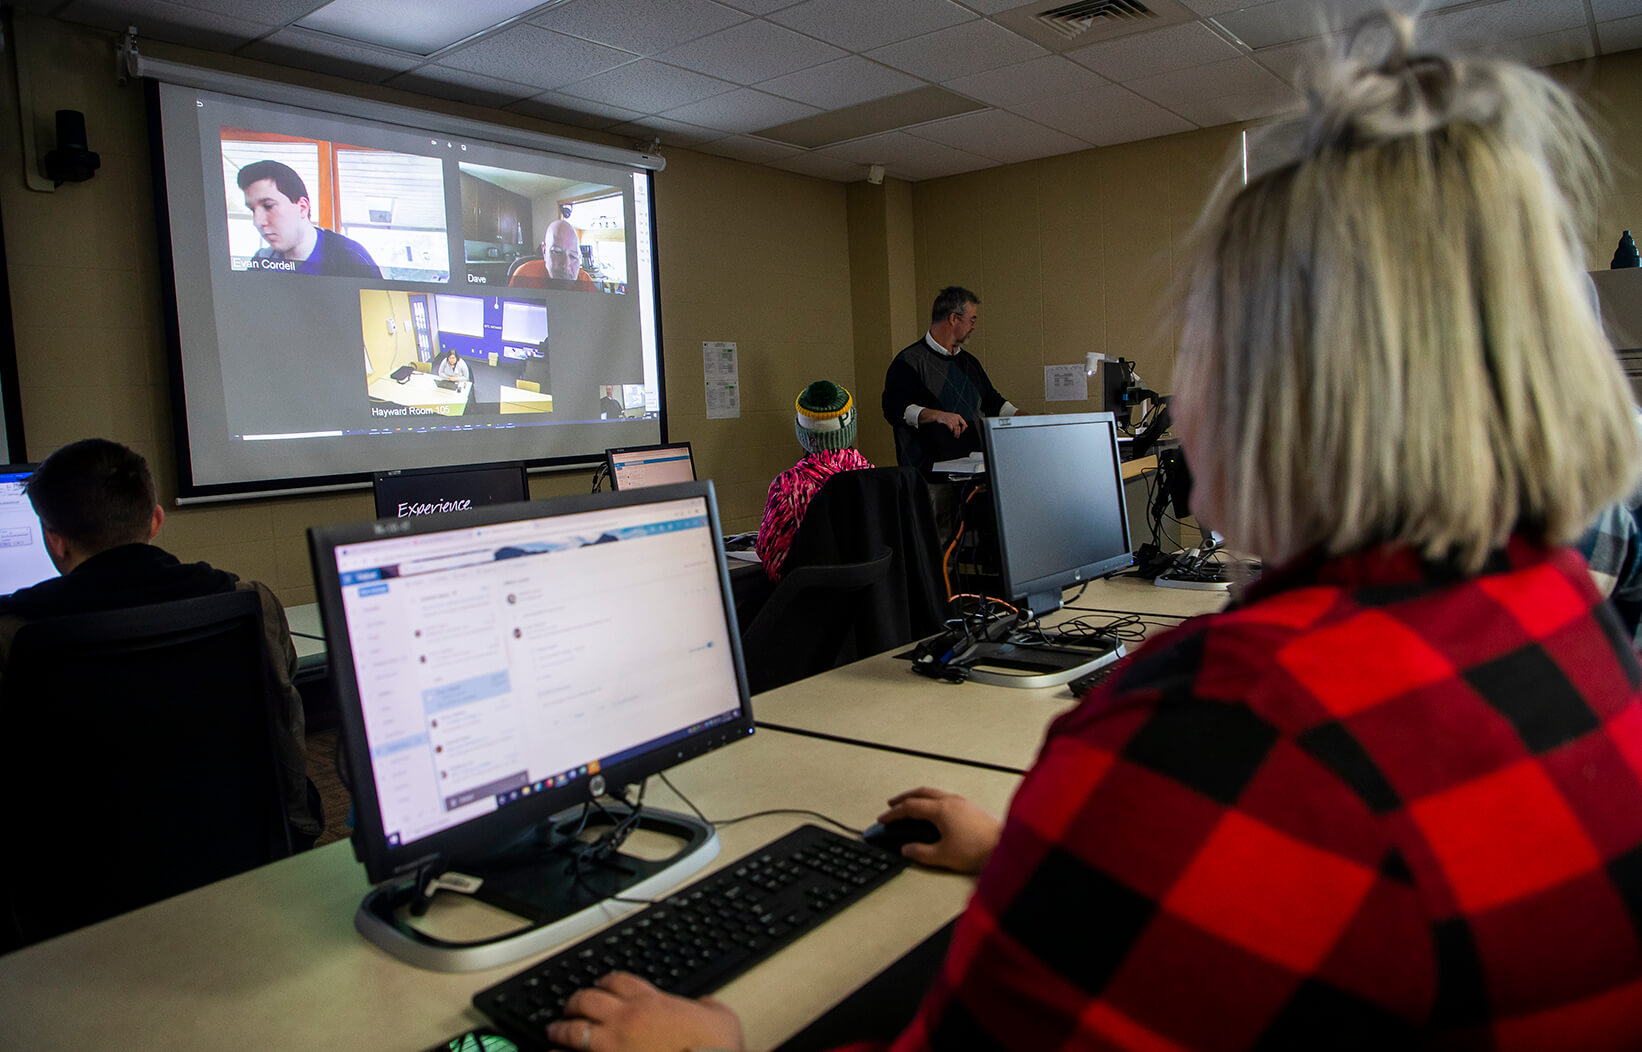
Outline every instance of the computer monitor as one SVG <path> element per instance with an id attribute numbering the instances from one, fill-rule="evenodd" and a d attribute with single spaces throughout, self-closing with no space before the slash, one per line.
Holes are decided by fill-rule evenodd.
<path id="1" fill-rule="evenodd" d="M 1128 396 L 1129 389 L 1138 386 L 1134 373 L 1134 362 L 1119 358 L 1104 362 L 1101 369 L 1102 393 L 1102 411 L 1113 414 L 1117 423 L 1125 431 L 1132 427 L 1133 403 Z"/>
<path id="2" fill-rule="evenodd" d="M 606 466 L 613 488 L 619 491 L 692 480 L 696 479 L 690 445 L 687 441 L 668 444 L 606 449 Z"/>
<path id="3" fill-rule="evenodd" d="M 408 518 L 426 515 L 441 515 L 496 504 L 524 501 L 529 497 L 526 469 L 521 462 L 449 466 L 379 472 L 372 476 L 377 518 Z"/>
<path id="4" fill-rule="evenodd" d="M 1060 609 L 1062 589 L 1114 573 L 1134 564 L 1113 416 L 1107 413 L 988 418 L 983 434 L 1004 585 L 1010 599 L 1022 601 L 1036 616 Z"/>
<path id="5" fill-rule="evenodd" d="M 1023 623 L 1061 608 L 1063 589 L 1114 573 L 1134 564 L 1117 444 L 1117 429 L 1112 413 L 987 418 L 982 435 L 994 515 L 1004 596 L 1018 607 Z M 1075 645 L 1038 646 L 1015 643 L 977 648 L 969 661 L 974 665 L 992 662 L 1043 674 L 1036 677 L 1007 676 L 993 679 L 972 671 L 973 678 L 1010 685 L 1041 686 L 1058 684 L 1123 653 L 1114 639 L 1093 649 Z"/>
<path id="6" fill-rule="evenodd" d="M 24 491 L 24 483 L 32 474 L 37 464 L 0 465 L 0 596 L 8 596 L 21 589 L 37 584 L 59 574 L 44 544 L 42 527 Z"/>
<path id="7" fill-rule="evenodd" d="M 706 864 L 718 851 L 710 827 L 664 812 L 642 811 L 642 827 L 677 834 L 687 849 L 662 865 L 622 856 L 623 867 L 571 872 L 560 856 L 540 850 L 562 812 L 753 733 L 753 721 L 711 482 L 693 482 L 632 492 L 582 495 L 477 510 L 456 524 L 427 517 L 310 528 L 309 537 L 343 738 L 353 779 L 354 848 L 372 882 L 390 882 L 366 899 L 355 925 L 372 941 L 418 965 L 447 971 L 487 967 L 543 949 L 624 911 L 609 895 L 649 898 Z M 533 922 L 522 934 L 475 944 L 441 945 L 421 933 L 409 937 L 393 914 L 439 873 L 452 869 L 484 880 L 477 897 Z"/>

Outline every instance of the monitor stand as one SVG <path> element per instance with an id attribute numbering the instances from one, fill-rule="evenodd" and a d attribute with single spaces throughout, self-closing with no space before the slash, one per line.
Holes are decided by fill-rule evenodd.
<path id="1" fill-rule="evenodd" d="M 355 927 L 368 941 L 413 966 L 440 972 L 467 972 L 506 964 L 552 948 L 638 908 L 642 904 L 613 900 L 611 896 L 653 900 L 701 870 L 719 853 L 720 842 L 711 826 L 692 816 L 645 807 L 638 829 L 677 838 L 681 848 L 667 859 L 651 860 L 616 852 L 601 862 L 584 864 L 579 878 L 567 847 L 580 842 L 582 808 L 555 817 L 505 849 L 474 864 L 462 864 L 463 874 L 482 880 L 471 896 L 530 923 L 524 928 L 481 940 L 460 942 L 439 938 L 411 925 L 408 915 L 424 889 L 417 886 L 427 875 L 378 887 L 366 896 L 355 915 Z M 589 832 L 611 825 L 610 820 L 597 816 L 585 823 Z M 605 807 L 615 820 L 631 812 L 619 805 Z"/>
<path id="2" fill-rule="evenodd" d="M 1005 641 L 981 643 L 963 657 L 962 664 L 973 681 L 995 686 L 1026 688 L 1037 688 L 1058 686 L 1119 659 L 1126 654 L 1121 642 L 1107 647 L 1078 647 L 1063 645 L 1022 644 Z"/>

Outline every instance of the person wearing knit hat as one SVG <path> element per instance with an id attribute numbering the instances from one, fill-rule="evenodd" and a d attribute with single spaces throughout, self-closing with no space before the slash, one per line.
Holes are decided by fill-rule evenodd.
<path id="1" fill-rule="evenodd" d="M 805 387 L 796 399 L 795 434 L 806 455 L 793 467 L 777 476 L 770 486 L 765 513 L 754 546 L 771 581 L 778 581 L 785 561 L 809 503 L 827 479 L 840 471 L 870 469 L 874 465 L 853 448 L 858 426 L 858 408 L 847 390 L 829 380 L 817 380 Z"/>

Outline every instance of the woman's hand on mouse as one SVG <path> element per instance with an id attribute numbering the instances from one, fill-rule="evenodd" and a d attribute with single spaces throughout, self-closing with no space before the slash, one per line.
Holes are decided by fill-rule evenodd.
<path id="1" fill-rule="evenodd" d="M 920 787 L 899 794 L 888 801 L 889 808 L 877 818 L 881 824 L 904 818 L 924 819 L 934 824 L 940 832 L 940 838 L 933 843 L 908 843 L 901 849 L 904 856 L 919 864 L 951 869 L 962 873 L 978 873 L 990 856 L 1001 834 L 1002 822 L 960 795 L 927 787 Z"/>

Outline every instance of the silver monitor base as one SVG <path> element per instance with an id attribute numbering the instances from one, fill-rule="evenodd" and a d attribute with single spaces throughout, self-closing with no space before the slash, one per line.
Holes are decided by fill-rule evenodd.
<path id="1" fill-rule="evenodd" d="M 1126 654 L 1121 642 L 1111 649 L 1097 649 L 1056 645 L 1046 646 L 1026 646 L 1010 643 L 988 643 L 979 645 L 973 653 L 965 655 L 962 663 L 969 669 L 969 678 L 976 682 L 1003 687 L 1036 688 L 1059 686 L 1098 668 L 1116 661 Z"/>
<path id="2" fill-rule="evenodd" d="M 1226 580 L 1199 580 L 1187 578 L 1175 578 L 1166 573 L 1154 578 L 1155 586 L 1189 590 L 1216 591 L 1224 592 L 1229 591 L 1230 582 Z"/>
<path id="3" fill-rule="evenodd" d="M 413 927 L 407 919 L 406 886 L 402 882 L 377 887 L 365 897 L 355 915 L 354 926 L 365 939 L 391 955 L 414 966 L 433 971 L 452 973 L 475 971 L 506 964 L 549 950 L 635 910 L 640 904 L 606 898 L 568 915 L 489 939 L 461 943 L 444 940 Z M 695 842 L 650 876 L 619 890 L 623 898 L 655 899 L 705 868 L 719 854 L 720 842 L 711 826 L 690 815 L 648 808 L 643 812 L 646 827 L 656 824 L 697 831 Z"/>

